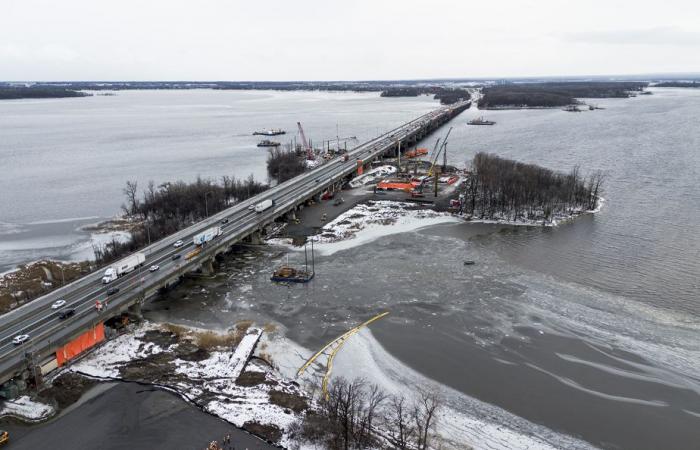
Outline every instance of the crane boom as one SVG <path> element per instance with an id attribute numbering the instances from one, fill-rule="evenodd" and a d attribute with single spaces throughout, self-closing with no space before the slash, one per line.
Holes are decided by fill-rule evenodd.
<path id="1" fill-rule="evenodd" d="M 302 143 L 303 149 L 306 151 L 308 160 L 314 160 L 314 157 L 313 150 L 310 145 L 307 139 L 306 138 L 303 128 L 300 122 L 297 122 L 299 132 Z"/>

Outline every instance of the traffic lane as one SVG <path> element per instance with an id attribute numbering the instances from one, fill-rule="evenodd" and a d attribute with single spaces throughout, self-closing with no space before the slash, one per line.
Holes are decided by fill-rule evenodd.
<path id="1" fill-rule="evenodd" d="M 214 440 L 221 442 L 226 435 L 230 435 L 235 449 L 266 450 L 276 448 L 226 422 L 202 411 L 172 393 L 154 388 L 131 383 L 115 383 L 111 387 L 63 415 L 43 424 L 29 425 L 8 422 L 1 425 L 11 434 L 8 448 L 17 450 L 50 448 L 54 450 L 71 450 L 87 448 L 107 450 L 127 449 L 136 450 L 167 449 L 204 449 Z"/>

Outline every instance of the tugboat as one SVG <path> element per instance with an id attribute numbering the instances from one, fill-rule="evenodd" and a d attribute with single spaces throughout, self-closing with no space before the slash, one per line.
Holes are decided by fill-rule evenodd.
<path id="1" fill-rule="evenodd" d="M 288 260 L 286 264 L 275 269 L 270 279 L 274 282 L 291 283 L 307 283 L 315 276 L 314 263 L 313 241 L 312 239 L 311 244 L 312 263 L 311 270 L 309 270 L 307 253 L 306 248 L 306 244 L 304 249 L 305 255 L 305 264 L 304 268 L 297 268 L 290 266 Z"/>
<path id="2" fill-rule="evenodd" d="M 263 140 L 256 145 L 259 147 L 277 147 L 281 145 L 279 142 L 272 141 L 268 140 Z"/>
<path id="3" fill-rule="evenodd" d="M 270 136 L 283 135 L 287 132 L 281 129 L 272 129 L 268 130 L 256 131 L 252 134 L 255 135 Z"/>
<path id="4" fill-rule="evenodd" d="M 468 122 L 468 125 L 493 125 L 497 122 L 486 120 L 484 120 L 483 116 L 474 119 Z"/>

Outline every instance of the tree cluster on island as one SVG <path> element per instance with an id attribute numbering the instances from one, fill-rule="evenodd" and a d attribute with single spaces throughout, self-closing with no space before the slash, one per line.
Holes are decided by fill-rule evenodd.
<path id="1" fill-rule="evenodd" d="M 251 174 L 246 180 L 224 175 L 219 182 L 198 177 L 192 184 L 181 181 L 163 183 L 157 187 L 152 180 L 141 194 L 135 181 L 128 181 L 124 190 L 126 201 L 122 208 L 127 216 L 138 222 L 139 226 L 132 230 L 130 240 L 124 243 L 114 239 L 103 246 L 95 246 L 94 249 L 97 265 L 107 264 L 125 255 L 138 250 L 157 240 L 172 234 L 222 210 L 267 190 L 270 186 L 256 181 Z"/>
<path id="2" fill-rule="evenodd" d="M 649 84 L 645 82 L 548 82 L 544 83 L 512 83 L 487 87 L 483 88 L 483 94 L 478 103 L 479 108 L 518 107 L 560 107 L 578 103 L 577 98 L 629 98 L 633 92 L 640 92 Z"/>
<path id="3" fill-rule="evenodd" d="M 59 98 L 82 97 L 89 96 L 89 94 L 71 89 L 61 87 L 43 86 L 0 86 L 0 100 L 31 99 Z"/>
<path id="4" fill-rule="evenodd" d="M 700 80 L 694 80 L 692 81 L 674 81 L 660 82 L 653 85 L 655 87 L 664 87 L 687 88 L 700 88 Z"/>
<path id="5" fill-rule="evenodd" d="M 402 86 L 398 87 L 391 87 L 382 91 L 380 97 L 416 97 L 420 95 L 434 95 L 434 99 L 440 100 L 441 104 L 452 104 L 461 101 L 471 99 L 470 93 L 465 89 L 459 88 L 448 88 L 440 86 Z"/>
<path id="6" fill-rule="evenodd" d="M 472 171 L 463 186 L 464 201 L 462 203 L 463 213 L 478 219 L 520 221 L 550 221 L 554 215 L 568 216 L 575 212 L 589 211 L 597 208 L 604 178 L 603 172 L 597 171 L 584 178 L 577 165 L 568 174 L 555 171 L 532 164 L 527 164 L 485 153 L 477 153 L 472 160 Z"/>
<path id="7" fill-rule="evenodd" d="M 289 149 L 282 149 L 278 147 L 268 150 L 267 168 L 268 176 L 274 179 L 279 183 L 286 181 L 302 173 L 306 170 L 305 157 L 305 153 L 300 148 L 295 150 Z"/>

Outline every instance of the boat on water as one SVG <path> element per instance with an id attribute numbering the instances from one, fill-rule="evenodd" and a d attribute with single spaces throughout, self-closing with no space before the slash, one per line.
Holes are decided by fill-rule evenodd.
<path id="1" fill-rule="evenodd" d="M 281 129 L 271 129 L 269 130 L 254 131 L 253 135 L 272 136 L 283 135 L 287 132 Z"/>
<path id="2" fill-rule="evenodd" d="M 468 122 L 468 125 L 493 125 L 497 122 L 493 121 L 485 120 L 482 115 L 481 117 L 475 118 Z"/>
<path id="3" fill-rule="evenodd" d="M 277 147 L 281 145 L 279 142 L 277 142 L 269 140 L 265 139 L 267 140 L 263 140 L 256 145 L 259 147 Z"/>

